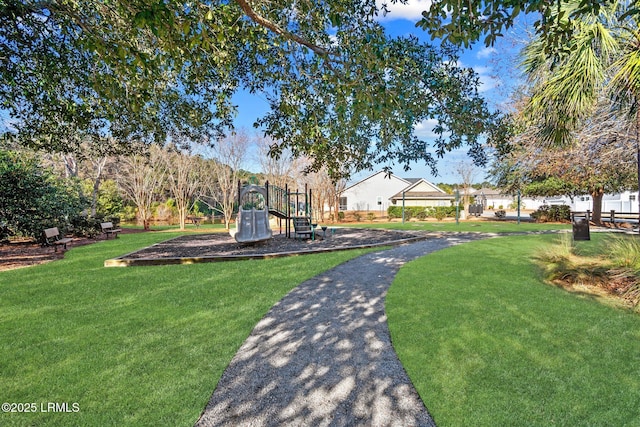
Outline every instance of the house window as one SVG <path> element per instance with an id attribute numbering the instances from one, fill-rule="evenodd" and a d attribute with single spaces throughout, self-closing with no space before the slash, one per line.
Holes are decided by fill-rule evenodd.
<path id="1" fill-rule="evenodd" d="M 376 201 L 377 199 L 377 204 L 378 206 L 382 206 L 382 196 L 377 196 Z"/>
<path id="2" fill-rule="evenodd" d="M 635 201 L 636 199 L 636 195 L 629 195 L 629 200 L 631 201 Z"/>
<path id="3" fill-rule="evenodd" d="M 340 197 L 339 200 L 339 210 L 342 211 L 346 211 L 347 209 L 347 197 Z"/>

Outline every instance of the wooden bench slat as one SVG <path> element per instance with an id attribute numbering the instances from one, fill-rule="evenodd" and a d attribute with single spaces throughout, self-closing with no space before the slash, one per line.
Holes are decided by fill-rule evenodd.
<path id="1" fill-rule="evenodd" d="M 57 246 L 62 245 L 66 250 L 66 245 L 74 240 L 70 238 L 61 238 L 60 233 L 57 227 L 52 227 L 54 228 L 49 228 L 44 230 L 45 237 L 45 241 L 47 245 L 54 245 L 54 251 L 57 252 Z"/>
<path id="2" fill-rule="evenodd" d="M 122 231 L 122 229 L 116 228 L 115 229 L 112 222 L 103 222 L 105 223 L 101 223 L 101 228 L 104 234 L 106 234 L 108 240 L 109 235 L 111 234 L 115 235 L 116 239 L 118 237 L 118 233 Z"/>

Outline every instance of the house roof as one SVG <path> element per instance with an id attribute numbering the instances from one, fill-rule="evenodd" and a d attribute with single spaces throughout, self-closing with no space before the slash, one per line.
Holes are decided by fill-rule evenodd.
<path id="1" fill-rule="evenodd" d="M 486 196 L 503 196 L 505 195 L 502 191 L 501 189 L 493 189 L 486 187 L 484 187 L 478 190 L 475 190 L 471 193 L 474 195 L 483 194 Z"/>
<path id="2" fill-rule="evenodd" d="M 405 199 L 454 199 L 456 196 L 439 192 L 405 192 Z M 402 199 L 402 192 L 400 192 L 390 198 L 392 199 Z"/>
<path id="3" fill-rule="evenodd" d="M 340 192 L 342 193 L 368 180 L 380 174 L 386 174 L 386 172 L 382 170 L 379 171 L 374 173 L 365 178 L 358 181 L 347 187 L 343 190 Z M 390 173 L 389 178 L 390 179 L 397 179 L 404 182 L 408 185 L 411 183 L 408 179 L 401 178 L 395 175 L 391 174 Z"/>
<path id="4" fill-rule="evenodd" d="M 415 184 L 424 179 L 420 178 L 405 178 L 405 180 L 412 184 Z"/>
<path id="5" fill-rule="evenodd" d="M 401 191 L 390 197 L 391 200 L 400 199 L 404 196 L 405 199 L 453 199 L 454 195 L 449 195 L 445 192 L 435 185 L 421 178 L 415 180 L 412 184 L 405 188 Z M 425 191 L 420 189 L 419 187 L 425 187 L 429 188 L 433 188 L 435 191 Z"/>

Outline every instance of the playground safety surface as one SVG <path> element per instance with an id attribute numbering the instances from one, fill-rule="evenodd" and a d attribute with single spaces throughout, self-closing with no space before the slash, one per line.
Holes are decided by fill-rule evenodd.
<path id="1" fill-rule="evenodd" d="M 146 265 L 181 264 L 279 257 L 349 249 L 394 245 L 421 240 L 433 235 L 425 232 L 373 229 L 345 228 L 329 228 L 325 231 L 318 228 L 314 239 L 306 239 L 287 238 L 284 233 L 278 234 L 275 230 L 273 238 L 252 244 L 239 244 L 228 233 L 196 234 L 186 235 L 159 243 L 143 249 L 114 259 L 106 260 L 104 265 L 108 267 Z"/>

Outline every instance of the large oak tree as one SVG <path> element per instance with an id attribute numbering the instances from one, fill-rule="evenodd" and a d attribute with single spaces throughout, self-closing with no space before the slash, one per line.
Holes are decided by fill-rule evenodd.
<path id="1" fill-rule="evenodd" d="M 166 0 L 1 0 L 0 5 L 0 106 L 9 111 L 22 141 L 32 146 L 65 152 L 72 151 L 87 134 L 96 136 L 96 141 L 115 139 L 114 151 L 127 151 L 132 141 L 161 142 L 176 136 L 215 142 L 232 124 L 236 110 L 231 97 L 239 90 L 263 93 L 271 109 L 259 122 L 267 134 L 282 142 L 272 154 L 276 156 L 281 148 L 314 159 L 309 170 L 318 170 L 325 164 L 334 179 L 378 163 L 407 165 L 418 160 L 435 168 L 437 155 L 467 144 L 476 161 L 483 162 L 481 145 L 494 117 L 476 91 L 477 77 L 471 70 L 458 68 L 455 48 L 427 46 L 410 37 L 390 37 L 377 21 L 379 11 L 374 0 L 354 0 L 321 2 L 275 1 L 205 1 L 185 2 Z M 415 124 L 435 119 L 435 156 L 413 132 Z"/>

